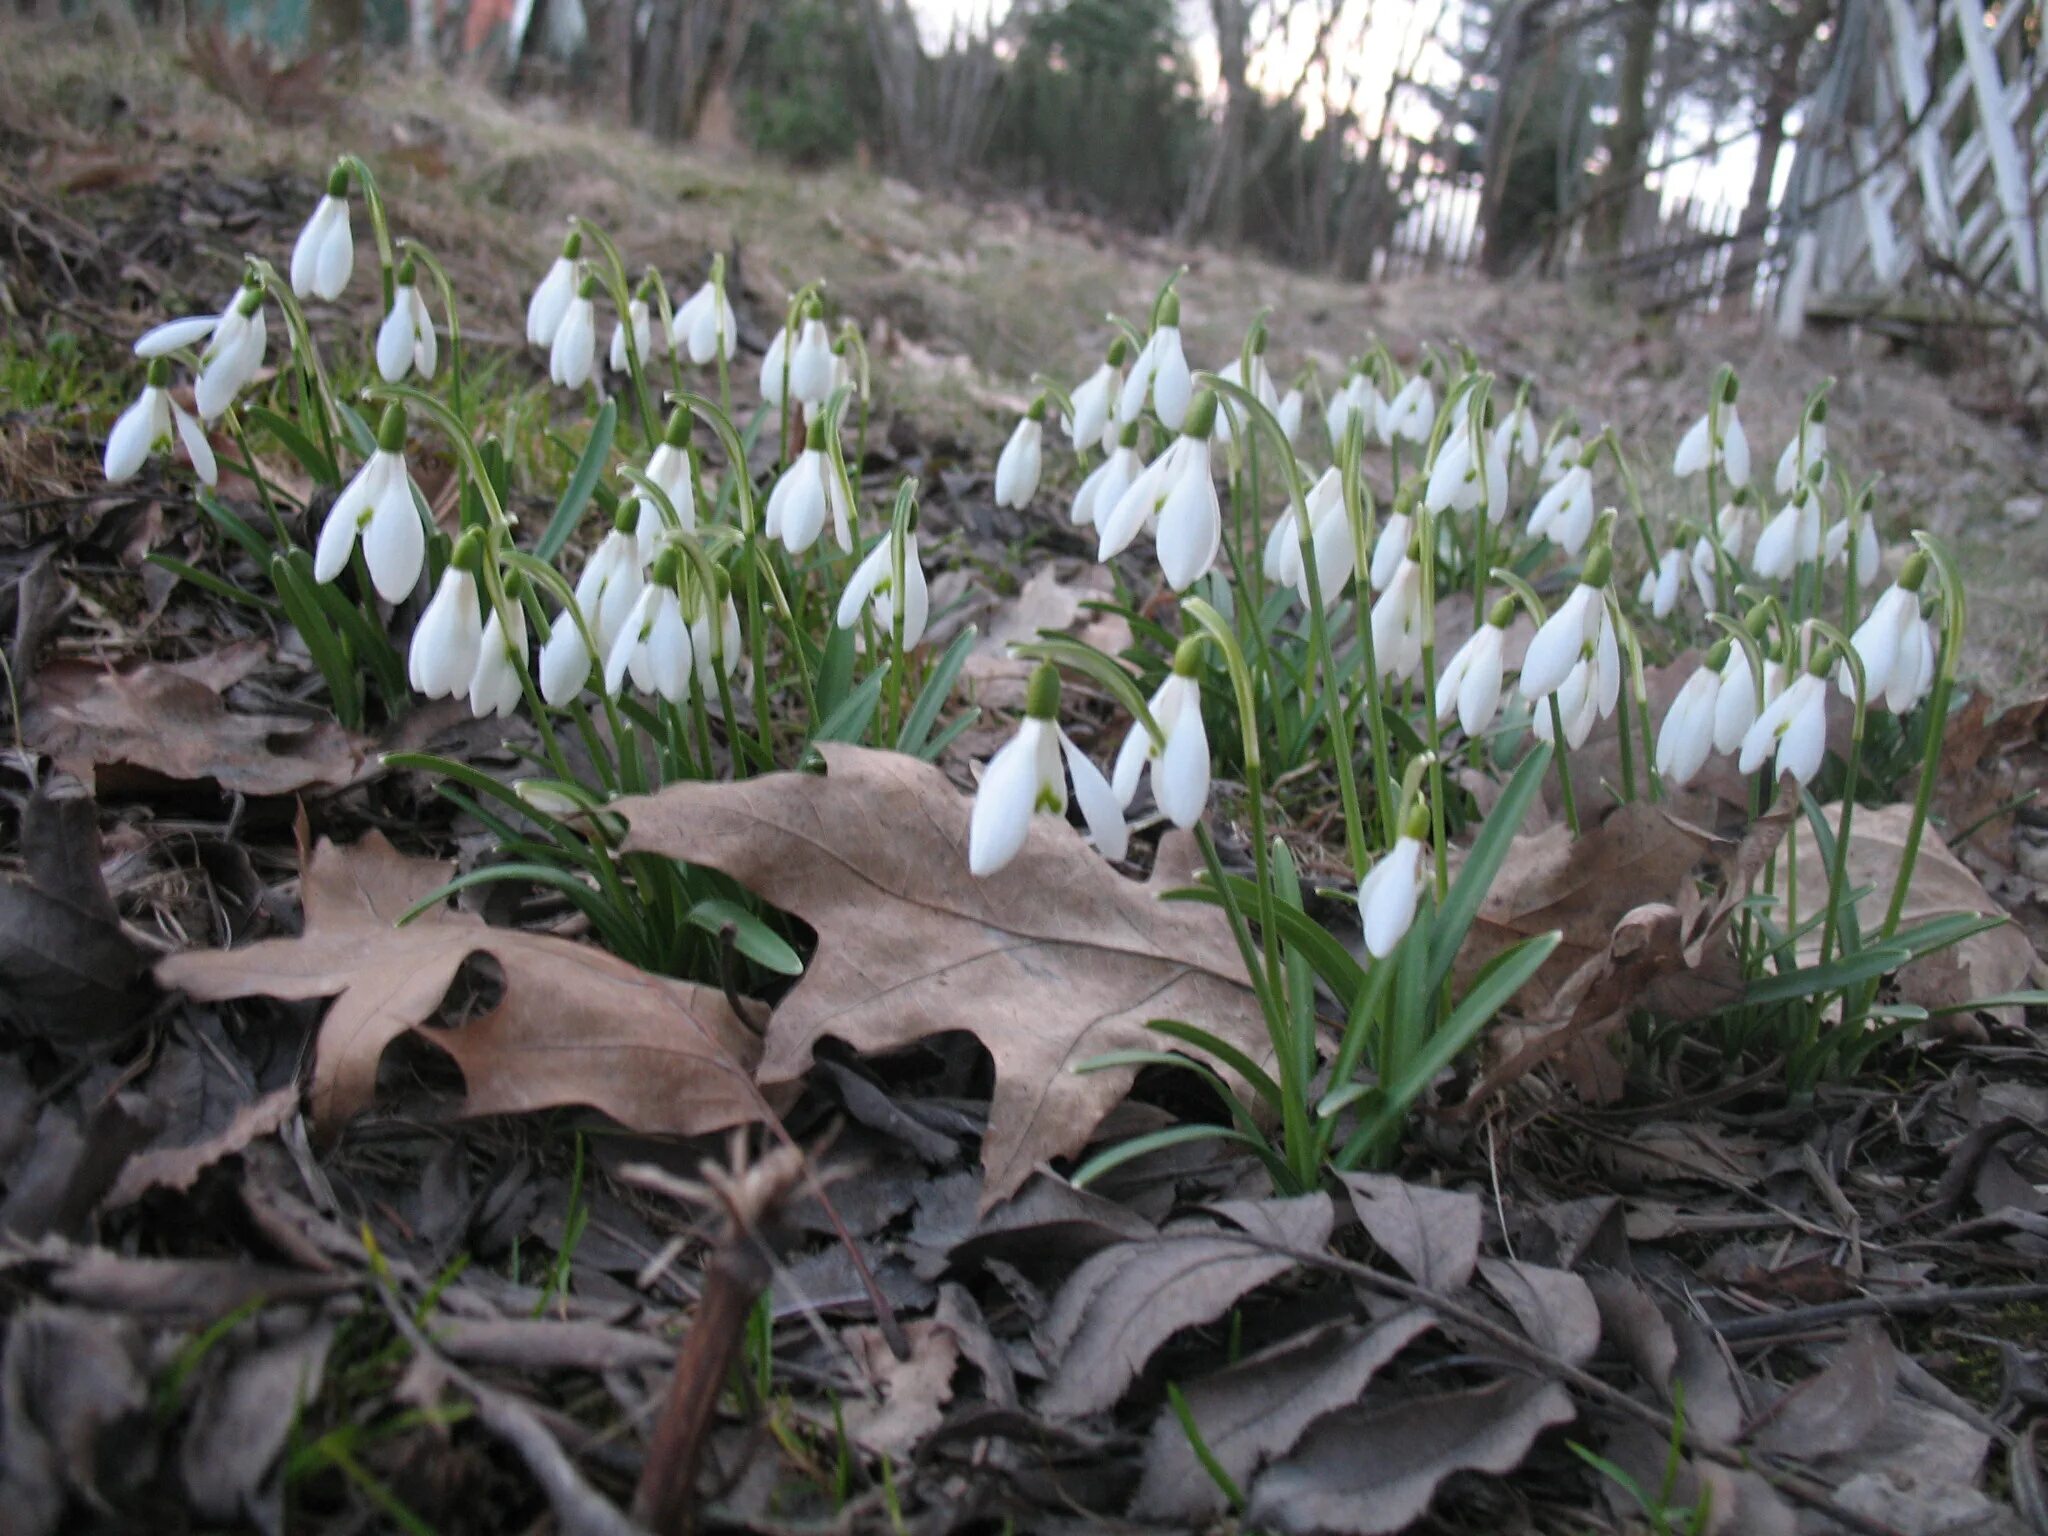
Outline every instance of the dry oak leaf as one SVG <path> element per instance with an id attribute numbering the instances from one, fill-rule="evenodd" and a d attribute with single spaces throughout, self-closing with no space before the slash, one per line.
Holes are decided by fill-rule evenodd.
<path id="1" fill-rule="evenodd" d="M 230 711 L 222 692 L 251 673 L 265 660 L 262 646 L 245 642 L 187 662 L 144 662 L 118 670 L 76 660 L 60 660 L 42 668 L 34 680 L 21 722 L 26 741 L 101 793 L 171 782 L 215 782 L 224 790 L 256 797 L 350 784 L 360 771 L 370 744 L 332 721 Z"/>
<path id="2" fill-rule="evenodd" d="M 749 1072 L 758 1047 L 719 992 L 640 971 L 606 952 L 557 937 L 495 927 L 442 905 L 399 928 L 394 920 L 451 878 L 451 864 L 405 856 L 375 831 L 356 844 L 340 848 L 324 838 L 305 861 L 301 882 L 304 934 L 222 951 L 190 951 L 165 958 L 157 967 L 158 982 L 207 1001 L 256 996 L 293 1000 L 334 997 L 318 1036 L 311 1099 L 314 1117 L 329 1128 L 371 1104 L 382 1051 L 398 1036 L 414 1029 L 455 1059 L 465 1078 L 464 1115 L 504 1114 L 570 1105 L 590 1105 L 636 1131 L 696 1135 L 756 1120 L 767 1112 Z M 503 997 L 490 1011 L 456 1028 L 425 1029 L 467 959 L 489 955 L 503 972 Z"/>
<path id="3" fill-rule="evenodd" d="M 1158 1047 L 1148 1020 L 1177 1018 L 1217 1034 L 1259 1060 L 1269 1053 L 1265 1034 L 1224 916 L 1206 905 L 1161 902 L 1160 894 L 1191 882 L 1191 857 L 1180 835 L 1162 844 L 1152 881 L 1140 885 L 1118 874 L 1062 822 L 1037 816 L 1019 858 L 992 878 L 972 877 L 965 858 L 970 805 L 938 768 L 899 754 L 828 743 L 825 776 L 783 773 L 732 784 L 682 784 L 613 807 L 630 822 L 625 850 L 654 852 L 716 868 L 814 928 L 818 945 L 804 976 L 776 1008 L 768 1026 L 761 1081 L 778 1084 L 802 1076 L 822 1035 L 871 1053 L 896 1049 L 945 1031 L 971 1031 L 992 1053 L 996 1080 L 984 1148 L 983 1211 L 1018 1190 L 1044 1160 L 1075 1153 L 1130 1087 L 1134 1068 L 1076 1073 L 1076 1064 L 1115 1050 Z"/>

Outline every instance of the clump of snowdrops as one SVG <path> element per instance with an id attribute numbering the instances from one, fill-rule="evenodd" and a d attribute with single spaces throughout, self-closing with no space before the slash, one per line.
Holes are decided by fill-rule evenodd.
<path id="1" fill-rule="evenodd" d="M 1790 855 L 1770 860 L 1731 933 L 1749 988 L 1715 1025 L 1732 1050 L 1778 1052 L 1794 1091 L 1855 1065 L 1915 1010 L 1878 1003 L 1885 976 L 1975 929 L 1969 921 L 1901 924 L 1953 688 L 1966 602 L 1952 565 L 1928 536 L 1887 562 L 1873 499 L 1828 452 L 1826 388 L 1772 430 L 1784 444 L 1768 488 L 1753 466 L 1733 371 L 1722 368 L 1670 462 L 1689 510 L 1656 527 L 1616 433 L 1538 417 L 1532 381 L 1511 388 L 1467 353 L 1428 350 L 1410 366 L 1373 344 L 1334 378 L 1275 375 L 1264 316 L 1213 371 L 1188 359 L 1176 277 L 1138 323 L 1113 316 L 1099 364 L 1070 389 L 1042 376 L 993 469 L 997 502 L 1067 518 L 1112 569 L 1133 644 L 1116 656 L 1056 635 L 1017 648 L 1037 665 L 1015 733 L 982 768 L 964 855 L 976 877 L 1001 882 L 1042 814 L 1121 861 L 1141 799 L 1198 843 L 1208 877 L 1186 895 L 1225 912 L 1271 1042 L 1264 1061 L 1230 1047 L 1210 1020 L 1160 1020 L 1161 1051 L 1083 1064 L 1159 1062 L 1200 1072 L 1228 1118 L 1131 1140 L 1094 1159 L 1079 1178 L 1173 1141 L 1222 1136 L 1249 1146 L 1285 1189 L 1392 1156 L 1414 1103 L 1552 954 L 1556 933 L 1522 940 L 1464 979 L 1456 960 L 1525 816 L 1553 777 L 1573 831 L 1606 810 L 1577 800 L 1569 758 L 1611 719 L 1620 765 L 1603 801 L 1656 800 L 1732 756 L 1758 815 L 1790 799 L 1823 852 L 1830 879 L 1801 905 Z M 455 293 L 425 245 L 394 233 L 368 166 L 340 161 L 281 274 L 259 255 L 218 315 L 169 320 L 137 341 L 148 381 L 106 443 L 110 481 L 173 449 L 191 463 L 206 514 L 270 574 L 268 598 L 167 560 L 183 577 L 291 622 L 347 723 L 397 716 L 416 698 L 461 697 L 477 717 L 526 713 L 537 740 L 512 784 L 453 759 L 406 755 L 497 836 L 503 857 L 452 884 L 511 879 L 559 892 L 619 954 L 653 969 L 726 980 L 733 958 L 786 975 L 802 967 L 776 917 L 716 873 L 622 849 L 609 801 L 680 779 L 737 778 L 802 764 L 817 742 L 855 740 L 933 759 L 975 719 L 946 713 L 972 630 L 934 659 L 915 482 L 875 495 L 862 481 L 870 370 L 859 330 L 812 284 L 774 315 L 754 397 L 733 388 L 740 327 L 718 260 L 679 307 L 657 267 L 633 274 L 602 227 L 574 220 L 530 296 L 525 330 L 554 387 L 588 408 L 551 446 L 564 471 L 545 526 L 524 540 L 511 512 L 516 444 L 495 436 L 467 379 Z M 1881 718 L 1889 758 L 1919 766 L 1912 834 L 1881 922 L 1862 923 L 1845 868 L 1867 737 Z M 372 229 L 384 310 L 363 388 L 339 390 L 307 317 L 350 287 L 358 202 Z M 1281 822 L 1305 789 L 1336 798 L 1352 918 L 1326 924 Z M 1130 722 L 1106 773 L 1062 726 L 1063 674 L 1106 690 Z M 454 459 L 454 515 L 442 527 L 411 474 L 415 432 L 425 427 Z M 1704 651 L 1662 719 L 1653 721 L 1644 667 L 1696 635 Z M 212 494 L 223 456 L 258 488 L 260 528 Z M 298 501 L 257 469 L 256 439 L 302 466 L 316 492 Z M 1440 657 L 1438 608 L 1453 595 L 1470 604 L 1469 636 Z M 1246 835 L 1234 861 L 1218 843 L 1217 784 Z M 1849 738 L 1830 765 L 1829 693 L 1849 700 Z M 1047 463 L 1069 455 L 1074 491 L 1054 508 Z M 1500 783 L 1481 817 L 1457 769 Z M 286 357 L 265 381 L 271 312 L 284 326 Z M 572 539 L 587 521 L 600 529 L 571 578 Z M 194 379 L 192 412 L 169 389 L 177 367 Z M 1534 631 L 1515 666 L 1508 636 L 1521 617 Z M 1815 798 L 1825 768 L 1834 778 L 1834 815 Z"/>

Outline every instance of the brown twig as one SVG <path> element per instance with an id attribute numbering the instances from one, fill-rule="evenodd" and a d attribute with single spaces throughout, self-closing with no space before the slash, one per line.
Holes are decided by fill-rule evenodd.
<path id="1" fill-rule="evenodd" d="M 1900 1316 L 1973 1307 L 2008 1305 L 2048 1298 L 2048 1283 L 2023 1283 L 1999 1286 L 1939 1288 L 1887 1296 L 1869 1296 L 1785 1310 L 1718 1324 L 1715 1330 L 1730 1343 L 1767 1339 L 1864 1316 Z"/>

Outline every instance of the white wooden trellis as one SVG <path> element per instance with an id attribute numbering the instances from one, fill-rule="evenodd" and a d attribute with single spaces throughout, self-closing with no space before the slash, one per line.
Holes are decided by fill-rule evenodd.
<path id="1" fill-rule="evenodd" d="M 2048 238 L 2048 54 L 2041 0 L 2004 0 L 1988 10 L 1982 0 L 1846 0 L 1838 17 L 1840 34 L 1826 74 L 1805 108 L 1798 151 L 1776 230 L 1787 255 L 1775 305 L 1780 334 L 1796 335 L 1815 303 L 1838 295 L 1877 300 L 1898 291 L 1931 252 L 2010 299 L 2048 314 L 2043 260 Z"/>

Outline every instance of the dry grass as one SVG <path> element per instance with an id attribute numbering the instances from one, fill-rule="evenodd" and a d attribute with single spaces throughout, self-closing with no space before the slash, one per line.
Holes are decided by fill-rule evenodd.
<path id="1" fill-rule="evenodd" d="M 748 322 L 762 325 L 792 286 L 817 276 L 872 332 L 889 409 L 913 424 L 919 442 L 989 453 L 1038 370 L 1073 379 L 1104 341 L 1103 312 L 1140 313 L 1177 260 L 1188 259 L 1186 326 L 1196 361 L 1226 359 L 1254 313 L 1270 307 L 1276 361 L 1315 363 L 1324 379 L 1376 334 L 1402 355 L 1429 341 L 1463 341 L 1507 378 L 1536 377 L 1545 416 L 1567 405 L 1660 456 L 1698 409 L 1714 365 L 1728 358 L 1743 371 L 1743 415 L 1766 470 L 1808 388 L 1836 378 L 1830 440 L 1860 474 L 1881 477 L 1880 512 L 1893 533 L 1925 525 L 1952 539 L 1975 584 L 1970 671 L 1999 694 L 2016 697 L 2048 682 L 2048 652 L 2037 616 L 2048 603 L 2048 526 L 2007 515 L 2048 487 L 2037 444 L 1956 404 L 1952 389 L 1873 336 L 1844 330 L 1783 345 L 1748 317 L 1710 317 L 1676 328 L 1554 286 L 1496 285 L 1454 276 L 1359 287 L 1212 251 L 1191 252 L 1011 202 L 951 200 L 850 168 L 806 175 L 744 160 L 714 159 L 560 116 L 543 103 L 506 104 L 478 84 L 367 71 L 334 91 L 335 109 L 317 122 L 257 122 L 167 55 L 17 31 L 0 66 L 0 143 L 38 196 L 87 224 L 181 172 L 299 184 L 308 201 L 335 153 L 351 148 L 376 165 L 400 224 L 442 254 L 465 298 L 468 329 L 485 347 L 517 341 L 525 292 L 574 211 L 612 227 L 631 260 L 658 262 L 673 283 L 695 282 L 714 249 L 737 256 Z M 186 218 L 191 258 L 164 273 L 164 301 L 205 302 L 231 281 L 243 241 L 279 253 L 297 209 L 287 195 L 271 227 L 248 232 Z M 1652 470 L 1646 487 L 1655 507 L 1677 511 L 1675 492 Z"/>

